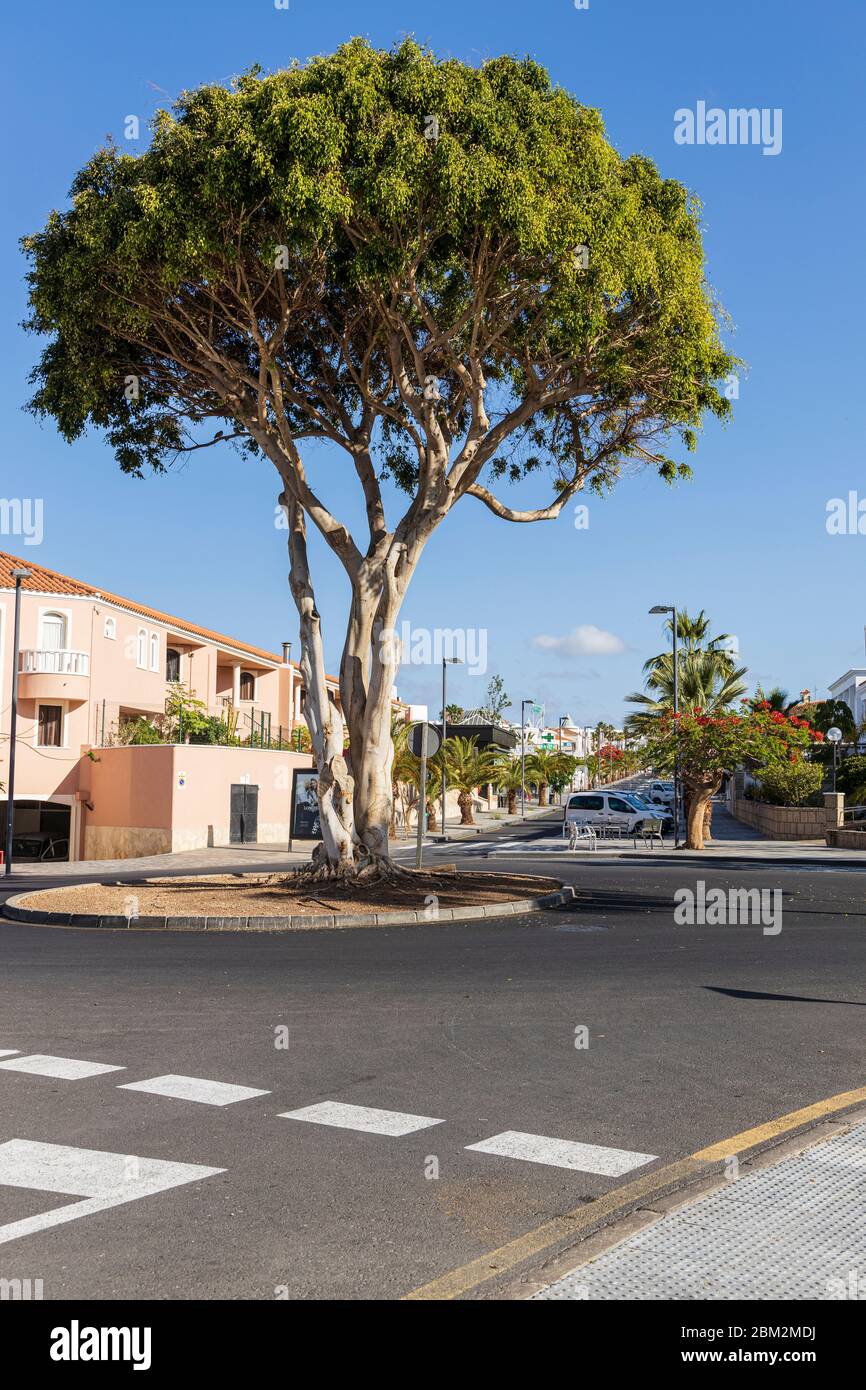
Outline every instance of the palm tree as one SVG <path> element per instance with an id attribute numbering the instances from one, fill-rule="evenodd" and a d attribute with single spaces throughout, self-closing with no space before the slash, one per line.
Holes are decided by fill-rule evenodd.
<path id="1" fill-rule="evenodd" d="M 539 807 L 546 807 L 548 803 L 548 788 L 552 785 L 562 785 L 572 774 L 576 765 L 574 760 L 556 750 L 546 749 L 535 752 L 526 762 L 526 777 L 538 787 L 539 799 Z"/>
<path id="2" fill-rule="evenodd" d="M 520 758 L 506 758 L 498 761 L 492 779 L 498 790 L 505 791 L 507 796 L 507 810 L 510 815 L 516 814 L 517 806 L 517 798 L 523 785 Z"/>
<path id="3" fill-rule="evenodd" d="M 710 635 L 710 621 L 703 609 L 693 619 L 685 609 L 677 612 L 679 698 L 681 708 L 699 708 L 709 713 L 727 707 L 745 693 L 746 686 L 742 679 L 748 668 L 736 666 L 734 657 L 728 647 L 732 640 L 729 634 Z M 626 717 L 626 730 L 632 733 L 646 732 L 653 727 L 656 719 L 673 705 L 673 653 L 667 650 L 644 662 L 645 693 L 632 693 L 625 699 L 642 707 Z M 668 617 L 664 627 L 672 633 L 673 621 Z"/>
<path id="4" fill-rule="evenodd" d="M 713 714 L 725 709 L 745 694 L 747 668 L 736 666 L 733 654 L 722 644 L 731 642 L 729 635 L 709 636 L 710 622 L 703 609 L 693 620 L 684 609 L 677 613 L 678 637 L 682 634 L 683 642 L 678 648 L 677 668 L 679 704 L 681 710 L 700 710 L 706 714 Z M 641 707 L 627 716 L 625 723 L 627 733 L 638 734 L 649 732 L 663 714 L 670 712 L 674 702 L 674 668 L 672 651 L 666 651 L 644 663 L 646 692 L 631 693 L 626 700 Z M 709 835 L 713 802 L 707 802 L 705 834 Z M 672 632 L 672 620 L 668 618 L 665 627 Z M 684 810 L 688 816 L 688 803 Z"/>
<path id="5" fill-rule="evenodd" d="M 418 786 L 420 767 L 419 760 L 409 751 L 408 740 L 410 725 L 402 720 L 394 719 L 391 726 L 391 736 L 394 749 L 391 770 L 392 792 L 392 803 L 390 835 L 395 838 L 397 826 L 396 817 L 398 803 L 403 805 L 404 818 L 412 799 L 403 790 Z"/>
<path id="6" fill-rule="evenodd" d="M 687 653 L 678 659 L 679 701 L 680 709 L 699 709 L 707 713 L 713 713 L 727 707 L 744 694 L 747 687 L 742 678 L 748 668 L 735 666 L 728 653 L 714 649 Z M 636 692 L 625 697 L 629 703 L 639 705 L 640 709 L 626 716 L 627 731 L 636 734 L 644 733 L 653 728 L 658 717 L 673 707 L 673 664 L 671 654 L 667 655 L 646 679 L 647 693 Z"/>
<path id="7" fill-rule="evenodd" d="M 798 708 L 801 703 L 799 699 L 790 700 L 789 692 L 779 687 L 773 687 L 769 692 L 765 693 L 761 685 L 757 686 L 754 697 L 749 701 L 749 709 L 756 710 L 764 703 L 769 704 L 771 710 L 789 714 Z"/>
<path id="8" fill-rule="evenodd" d="M 472 796 L 475 789 L 485 783 L 494 781 L 498 768 L 498 760 L 491 748 L 479 749 L 476 738 L 448 738 L 444 745 L 445 763 L 449 785 L 458 789 L 458 803 L 461 809 L 461 825 L 473 825 Z"/>

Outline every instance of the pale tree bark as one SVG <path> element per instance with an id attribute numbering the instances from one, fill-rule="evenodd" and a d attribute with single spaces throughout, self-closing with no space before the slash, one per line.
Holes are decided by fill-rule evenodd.
<path id="1" fill-rule="evenodd" d="M 300 667 L 306 691 L 304 713 L 310 736 L 318 774 L 318 803 L 325 859 L 334 873 L 348 873 L 354 868 L 355 844 L 353 801 L 353 782 L 343 753 L 344 723 L 336 704 L 329 696 L 325 671 L 320 616 L 316 606 L 308 568 L 304 513 L 298 504 L 288 504 L 284 494 L 282 499 L 289 525 L 290 587 L 299 614 L 301 654 Z"/>
<path id="2" fill-rule="evenodd" d="M 690 781 L 686 786 L 686 848 L 693 850 L 704 850 L 705 840 L 708 836 L 712 797 L 717 793 L 721 784 L 721 776 L 710 778 L 704 778 L 698 781 Z"/>

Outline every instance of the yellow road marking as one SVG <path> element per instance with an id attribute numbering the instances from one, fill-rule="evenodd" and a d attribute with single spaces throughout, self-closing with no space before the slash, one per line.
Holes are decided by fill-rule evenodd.
<path id="1" fill-rule="evenodd" d="M 454 1300 L 566 1238 L 579 1235 L 582 1229 L 596 1224 L 600 1216 L 611 1215 L 659 1193 L 664 1189 L 706 1173 L 712 1163 L 732 1156 L 802 1126 L 866 1102 L 866 1087 L 835 1095 L 704 1148 L 677 1162 L 656 1170 L 546 1223 L 492 1251 L 404 1295 L 404 1301 Z"/>
<path id="2" fill-rule="evenodd" d="M 627 1203 L 640 1201 L 658 1193 L 660 1189 L 707 1170 L 710 1165 L 687 1158 L 649 1174 L 602 1196 L 595 1201 L 582 1205 L 475 1260 L 442 1276 L 404 1296 L 404 1300 L 450 1300 L 458 1297 L 491 1278 L 514 1267 L 529 1257 L 596 1223 L 600 1215 L 611 1214 Z"/>
<path id="3" fill-rule="evenodd" d="M 725 1158 L 773 1138 L 789 1130 L 866 1101 L 866 1087 L 836 1095 L 790 1113 L 696 1152 L 692 1157 L 696 1159 L 711 1161 Z"/>

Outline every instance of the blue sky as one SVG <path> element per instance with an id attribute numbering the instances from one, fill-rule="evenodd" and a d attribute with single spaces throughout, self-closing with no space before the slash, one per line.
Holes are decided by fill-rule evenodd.
<path id="1" fill-rule="evenodd" d="M 511 697 L 543 700 L 551 720 L 568 711 L 580 722 L 622 718 L 624 694 L 640 686 L 640 665 L 663 644 L 654 602 L 707 609 L 718 629 L 733 633 L 755 680 L 817 690 L 863 659 L 865 535 L 830 536 L 825 525 L 828 500 L 866 489 L 860 404 L 863 393 L 863 232 L 866 210 L 866 125 L 862 63 L 866 30 L 862 0 L 760 0 L 592 0 L 585 11 L 569 0 L 540 0 L 533 5 L 474 0 L 368 0 L 367 5 L 299 0 L 278 11 L 271 0 L 150 0 L 146 7 L 90 2 L 49 8 L 19 3 L 6 19 L 8 52 L 19 55 L 4 83 L 6 191 L 2 216 L 2 495 L 44 498 L 44 542 L 37 548 L 0 535 L 0 547 L 270 648 L 298 633 L 286 580 L 285 534 L 272 523 L 277 477 L 266 463 L 241 463 L 229 451 L 203 450 L 166 478 L 126 479 L 97 435 L 70 446 L 20 410 L 37 344 L 18 328 L 26 308 L 18 237 L 41 226 L 52 207 L 64 205 L 72 175 L 109 133 L 122 142 L 125 116 L 147 120 L 186 86 L 229 79 L 256 61 L 268 69 L 327 50 L 358 33 L 385 47 L 409 32 L 443 54 L 474 63 L 501 52 L 532 55 L 583 102 L 601 108 L 611 140 L 622 153 L 643 152 L 701 196 L 710 279 L 732 322 L 731 348 L 748 363 L 732 425 L 706 427 L 694 459 L 695 480 L 671 489 L 649 474 L 624 479 L 608 500 L 590 502 L 589 528 L 577 531 L 571 511 L 555 522 L 517 528 L 467 498 L 428 546 L 402 615 L 415 627 L 486 629 L 488 675 L 453 669 L 449 693 L 466 706 L 480 703 L 490 673 L 501 672 Z M 782 108 L 782 150 L 768 157 L 759 146 L 676 144 L 674 112 L 708 106 Z M 346 589 L 330 559 L 315 545 L 312 556 L 331 669 L 339 661 Z M 401 675 L 400 692 L 437 709 L 438 670 L 413 665 Z M 535 638 L 568 638 L 569 642 L 539 648 Z M 595 627 L 617 641 L 593 640 Z"/>

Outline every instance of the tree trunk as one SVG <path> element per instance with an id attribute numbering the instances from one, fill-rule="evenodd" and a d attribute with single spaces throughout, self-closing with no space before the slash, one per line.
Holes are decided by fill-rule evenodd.
<path id="1" fill-rule="evenodd" d="M 712 825 L 713 805 L 711 797 L 705 804 L 704 835 L 705 840 L 712 840 Z"/>
<path id="2" fill-rule="evenodd" d="M 461 790 L 458 797 L 458 802 L 461 813 L 461 825 L 474 825 L 473 810 L 473 800 L 471 791 Z"/>
<path id="3" fill-rule="evenodd" d="M 704 792 L 690 794 L 687 815 L 687 848 L 694 850 L 703 850 L 704 846 L 705 822 L 705 809 L 709 794 Z"/>
<path id="4" fill-rule="evenodd" d="M 548 806 L 548 784 L 545 782 L 540 782 L 538 789 L 538 804 L 540 808 Z"/>
<path id="5" fill-rule="evenodd" d="M 320 615 L 317 609 L 308 567 L 304 515 L 300 506 L 290 505 L 286 508 L 289 524 L 290 586 L 300 618 L 301 659 L 299 663 L 306 691 L 305 714 L 318 774 L 317 794 L 324 856 L 331 871 L 344 874 L 353 870 L 355 855 L 355 836 L 353 818 L 353 781 L 343 754 L 344 724 L 337 706 L 329 697 L 325 675 Z"/>
<path id="6" fill-rule="evenodd" d="M 517 810 L 517 792 L 509 789 L 507 792 L 507 810 L 509 815 L 515 815 Z"/>
<path id="7" fill-rule="evenodd" d="M 709 834 L 712 806 L 712 798 L 718 790 L 721 778 L 715 777 L 711 780 L 702 780 L 694 785 L 683 784 L 687 840 L 687 849 L 702 850 Z"/>

